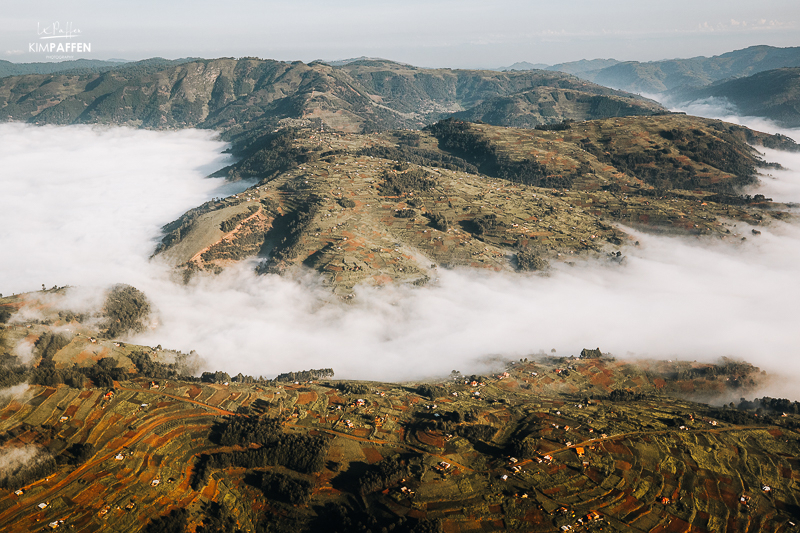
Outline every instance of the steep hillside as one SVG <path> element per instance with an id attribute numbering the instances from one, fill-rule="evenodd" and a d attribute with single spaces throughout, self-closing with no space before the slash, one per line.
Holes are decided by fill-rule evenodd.
<path id="1" fill-rule="evenodd" d="M 546 70 L 563 72 L 587 79 L 594 73 L 602 69 L 610 67 L 620 63 L 620 61 L 613 59 L 601 59 L 585 60 L 562 63 L 550 66 L 545 69 Z"/>
<path id="2" fill-rule="evenodd" d="M 80 59 L 71 61 L 38 63 L 14 63 L 0 59 L 0 77 L 17 76 L 31 74 L 49 74 L 69 70 L 83 70 L 90 71 L 121 66 L 120 62 Z"/>
<path id="3" fill-rule="evenodd" d="M 565 74 L 537 71 L 504 73 L 488 71 L 462 71 L 423 69 L 382 60 L 358 60 L 335 67 L 319 62 L 308 64 L 244 58 L 239 60 L 222 58 L 169 65 L 141 62 L 100 73 L 72 72 L 11 77 L 0 79 L 0 118 L 51 124 L 95 123 L 124 124 L 153 128 L 198 127 L 219 129 L 228 140 L 253 131 L 270 130 L 285 124 L 323 124 L 336 130 L 352 132 L 407 128 L 418 129 L 450 113 L 466 109 L 491 98 L 512 94 L 535 87 L 547 87 L 576 90 L 595 95 L 631 97 Z M 548 117 L 548 121 L 560 121 L 578 113 L 563 105 L 563 113 Z"/>
<path id="4" fill-rule="evenodd" d="M 679 92 L 673 96 L 684 101 L 703 99 L 712 97 L 725 99 L 735 105 L 740 115 L 756 116 L 768 118 L 786 127 L 800 127 L 800 68 L 784 68 L 759 73 L 752 76 L 732 80 L 696 90 Z"/>
<path id="5" fill-rule="evenodd" d="M 780 48 L 765 46 L 755 46 L 734 51 L 717 56 L 667 60 L 643 63 L 639 62 L 624 62 L 590 73 L 578 74 L 598 84 L 636 93 L 656 94 L 680 87 L 698 87 L 729 78 L 747 76 L 763 71 L 786 67 L 800 67 L 800 47 Z"/>
<path id="6" fill-rule="evenodd" d="M 759 209 L 770 202 L 738 196 L 739 188 L 755 181 L 755 169 L 764 164 L 747 142 L 797 150 L 797 146 L 787 138 L 770 136 L 721 122 L 680 115 L 664 115 L 583 122 L 536 130 L 508 128 L 446 120 L 422 132 L 401 131 L 364 135 L 300 129 L 268 134 L 245 147 L 233 145 L 244 159 L 219 173 L 234 179 L 256 179 L 259 183 L 242 194 L 202 205 L 165 227 L 165 237 L 158 251 L 188 276 L 200 269 L 216 271 L 247 257 L 262 256 L 261 272 L 291 273 L 302 265 L 321 271 L 335 292 L 346 297 L 357 283 L 381 284 L 391 282 L 423 284 L 435 278 L 437 267 L 461 265 L 498 270 L 543 270 L 550 261 L 562 261 L 577 257 L 605 257 L 631 240 L 611 222 L 680 233 L 728 235 L 737 231 L 723 220 L 737 219 L 756 224 L 785 216 L 779 209 Z"/>
<path id="7" fill-rule="evenodd" d="M 580 121 L 599 118 L 659 114 L 665 112 L 662 106 L 656 102 L 619 95 L 601 95 L 577 90 L 542 87 L 507 96 L 491 98 L 467 110 L 452 114 L 456 118 L 469 121 L 480 121 L 495 125 L 528 128 L 555 123 L 558 119 Z"/>

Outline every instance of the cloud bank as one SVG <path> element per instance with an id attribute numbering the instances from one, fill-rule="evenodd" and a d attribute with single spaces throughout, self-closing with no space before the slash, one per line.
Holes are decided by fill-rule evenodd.
<path id="1" fill-rule="evenodd" d="M 438 283 L 421 289 L 401 287 L 359 290 L 354 304 L 335 303 L 313 272 L 299 279 L 253 275 L 253 263 L 245 262 L 216 276 L 198 276 L 187 286 L 175 284 L 166 265 L 148 260 L 162 225 L 208 198 L 234 192 L 230 184 L 203 177 L 226 163 L 219 153 L 223 146 L 205 131 L 151 132 L 120 128 L 36 127 L 0 124 L 0 162 L 6 170 L 0 178 L 0 196 L 13 199 L 21 208 L 0 213 L 2 292 L 35 290 L 43 284 L 80 286 L 74 297 L 90 307 L 100 290 L 114 283 L 128 283 L 147 293 L 159 315 L 159 326 L 135 338 L 138 342 L 200 353 L 209 369 L 271 377 L 280 372 L 332 366 L 339 377 L 388 380 L 405 380 L 447 374 L 450 370 L 475 371 L 490 357 L 515 358 L 554 348 L 562 355 L 576 354 L 586 346 L 623 356 L 712 361 L 723 355 L 740 358 L 792 379 L 800 378 L 800 359 L 796 354 L 800 268 L 800 227 L 784 223 L 761 227 L 759 237 L 739 223 L 739 235 L 728 239 L 684 238 L 636 234 L 642 246 L 623 250 L 627 258 L 623 265 L 578 264 L 557 266 L 548 277 L 440 269 Z M 778 152 L 767 157 L 787 165 L 779 180 L 787 197 L 800 190 L 800 162 Z M 783 394 L 798 399 L 789 383 Z"/>

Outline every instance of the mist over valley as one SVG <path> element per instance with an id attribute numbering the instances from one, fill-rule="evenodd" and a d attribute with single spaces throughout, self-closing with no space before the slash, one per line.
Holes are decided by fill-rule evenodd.
<path id="1" fill-rule="evenodd" d="M 290 277 L 255 273 L 256 259 L 245 261 L 218 274 L 200 273 L 184 285 L 168 264 L 153 254 L 162 226 L 190 207 L 246 188 L 247 184 L 205 177 L 227 162 L 220 154 L 224 145 L 201 131 L 153 132 L 110 127 L 39 127 L 10 124 L 1 126 L 3 159 L 13 179 L 4 181 L 4 196 L 20 198 L 20 210 L 5 212 L 3 269 L 6 292 L 24 292 L 40 286 L 70 286 L 63 306 L 100 306 L 103 291 L 115 283 L 127 283 L 143 291 L 153 303 L 156 319 L 147 331 L 129 340 L 200 353 L 204 369 L 267 376 L 293 369 L 332 367 L 345 378 L 404 380 L 444 375 L 454 368 L 470 370 L 493 356 L 516 358 L 556 349 L 559 354 L 574 355 L 587 346 L 597 346 L 618 356 L 636 358 L 671 358 L 712 362 L 723 356 L 745 360 L 792 381 L 798 376 L 793 355 L 797 265 L 800 242 L 796 223 L 773 222 L 754 237 L 750 224 L 736 223 L 735 238 L 664 236 L 627 229 L 639 243 L 619 247 L 625 259 L 620 263 L 587 257 L 566 263 L 557 261 L 546 275 L 439 268 L 430 286 L 356 286 L 354 300 L 342 303 L 310 268 Z M 787 170 L 769 170 L 777 184 L 767 187 L 796 190 L 800 175 L 793 169 L 796 156 L 770 150 L 769 160 L 783 163 Z"/>

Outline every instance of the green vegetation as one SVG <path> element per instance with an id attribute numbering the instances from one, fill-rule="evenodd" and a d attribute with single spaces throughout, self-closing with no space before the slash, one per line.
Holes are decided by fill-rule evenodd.
<path id="1" fill-rule="evenodd" d="M 437 212 L 427 212 L 426 215 L 430 220 L 432 227 L 438 230 L 443 232 L 447 231 L 450 227 L 450 223 L 445 215 L 441 213 Z"/>
<path id="2" fill-rule="evenodd" d="M 631 92 L 655 94 L 670 91 L 679 91 L 683 88 L 704 86 L 718 81 L 750 75 L 759 72 L 784 67 L 800 67 L 800 48 L 796 47 L 781 48 L 760 45 L 734 51 L 711 57 L 698 57 L 687 59 L 674 59 L 643 63 L 632 61 L 623 62 L 589 73 L 577 74 L 598 84 L 617 87 Z"/>
<path id="3" fill-rule="evenodd" d="M 358 479 L 359 487 L 359 492 L 363 496 L 373 492 L 381 491 L 394 485 L 404 478 L 410 477 L 411 473 L 408 463 L 409 457 L 404 458 L 399 456 L 385 458 L 372 466 Z"/>
<path id="4" fill-rule="evenodd" d="M 348 381 L 348 382 L 341 383 L 337 384 L 337 388 L 341 391 L 346 394 L 357 395 L 365 395 L 369 393 L 369 388 L 366 384 Z"/>
<path id="5" fill-rule="evenodd" d="M 307 480 L 297 478 L 274 472 L 264 472 L 257 477 L 257 485 L 262 491 L 267 498 L 285 502 L 294 505 L 305 504 L 310 498 L 313 487 L 312 483 Z"/>
<path id="6" fill-rule="evenodd" d="M 412 169 L 401 172 L 388 172 L 383 176 L 384 182 L 380 188 L 380 193 L 387 196 L 394 195 L 399 195 L 412 192 L 427 192 L 438 185 L 438 181 L 429 173 L 422 169 Z"/>
<path id="7" fill-rule="evenodd" d="M 298 148 L 292 141 L 298 132 L 293 129 L 288 129 L 275 133 L 265 134 L 254 139 L 246 138 L 235 144 L 234 153 L 244 157 L 244 159 L 215 173 L 214 176 L 224 176 L 231 180 L 246 179 L 258 179 L 262 183 L 266 183 L 279 174 L 296 168 L 300 165 L 316 160 L 319 155 L 307 149 Z"/>
<path id="8" fill-rule="evenodd" d="M 522 271 L 543 271 L 549 269 L 549 262 L 539 254 L 529 250 L 521 250 L 516 253 L 517 268 Z"/>
<path id="9" fill-rule="evenodd" d="M 459 157 L 436 151 L 416 148 L 402 143 L 408 134 L 402 133 L 400 144 L 396 147 L 374 146 L 360 149 L 355 155 L 375 157 L 383 159 L 400 161 L 421 166 L 436 167 L 477 174 L 478 170 L 476 166 Z M 417 142 L 420 137 L 416 136 Z"/>
<path id="10" fill-rule="evenodd" d="M 679 91 L 678 96 L 684 100 L 699 100 L 711 98 L 720 98 L 735 106 L 740 114 L 747 116 L 757 116 L 767 118 L 783 126 L 792 128 L 800 126 L 800 67 L 800 59 L 793 68 L 782 68 L 755 73 L 751 76 L 743 77 L 696 89 Z"/>
<path id="11" fill-rule="evenodd" d="M 251 444 L 262 445 L 259 449 L 227 454 L 212 455 L 208 463 L 210 467 L 223 468 L 233 465 L 251 468 L 279 465 L 304 473 L 318 472 L 322 467 L 329 444 L 328 439 L 294 434 L 283 434 L 279 420 L 253 417 L 235 417 L 222 424 L 223 428 L 216 430 L 219 434 L 218 442 L 224 446 Z"/>
<path id="12" fill-rule="evenodd" d="M 325 368 L 321 369 L 313 369 L 295 372 L 291 372 L 279 374 L 275 379 L 276 382 L 291 382 L 298 381 L 302 382 L 330 378 L 334 376 L 334 370 L 331 368 Z"/>
<path id="13" fill-rule="evenodd" d="M 129 285 L 117 285 L 111 289 L 106 299 L 103 309 L 103 313 L 107 321 L 102 325 L 105 337 L 115 338 L 132 333 L 137 333 L 144 330 L 150 314 L 150 304 L 144 293 Z"/>
<path id="14" fill-rule="evenodd" d="M 239 213 L 227 219 L 220 224 L 220 230 L 227 233 L 234 229 L 241 221 L 258 211 L 259 208 L 256 206 L 250 206 L 246 212 Z"/>
<path id="15" fill-rule="evenodd" d="M 454 152 L 477 166 L 482 173 L 495 177 L 531 186 L 553 188 L 570 188 L 572 181 L 570 176 L 550 174 L 545 166 L 532 159 L 515 160 L 502 153 L 495 144 L 484 138 L 466 123 L 451 119 L 439 122 L 429 127 L 429 131 L 438 139 L 441 147 Z"/>
<path id="16" fill-rule="evenodd" d="M 277 269 L 282 261 L 294 259 L 299 254 L 298 245 L 304 230 L 313 222 L 322 202 L 321 198 L 313 194 L 308 194 L 295 199 L 297 209 L 277 217 L 273 222 L 272 228 L 267 238 L 274 243 L 270 254 L 270 260 L 263 263 L 257 271 L 264 273 Z"/>

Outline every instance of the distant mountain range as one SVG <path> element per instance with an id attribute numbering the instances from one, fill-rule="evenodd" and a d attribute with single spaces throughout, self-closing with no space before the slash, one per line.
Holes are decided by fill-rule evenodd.
<path id="1" fill-rule="evenodd" d="M 768 75 L 754 76 L 775 69 L 800 68 L 800 47 L 755 46 L 715 56 L 642 62 L 602 59 L 582 60 L 551 65 L 521 62 L 493 70 L 426 69 L 378 58 L 363 57 L 339 60 L 289 63 L 255 58 L 185 59 L 171 60 L 156 58 L 135 62 L 81 60 L 57 63 L 16 64 L 0 60 L 0 116 L 8 119 L 66 123 L 85 122 L 124 123 L 154 127 L 196 126 L 235 131 L 255 125 L 273 127 L 286 120 L 317 121 L 345 131 L 370 131 L 398 128 L 417 129 L 447 116 L 499 125 L 527 127 L 564 121 L 663 113 L 665 108 L 638 95 L 649 95 L 672 105 L 709 97 L 726 98 L 740 113 L 765 117 L 789 127 L 800 123 L 794 73 L 780 70 Z M 754 75 L 751 81 L 737 81 Z"/>
<path id="2" fill-rule="evenodd" d="M 723 98 L 736 107 L 740 114 L 767 118 L 787 127 L 800 127 L 800 67 L 778 69 L 761 72 L 750 76 L 717 83 L 698 89 L 681 91 L 678 96 L 683 100 L 700 100 L 710 98 Z"/>
<path id="3" fill-rule="evenodd" d="M 518 62 L 508 67 L 502 67 L 496 70 L 504 71 L 517 70 L 531 70 L 536 69 L 563 72 L 586 78 L 586 75 L 591 75 L 602 69 L 621 63 L 614 59 L 595 59 L 589 60 L 583 59 L 577 61 L 555 64 L 557 65 L 536 64 L 525 62 Z"/>
<path id="4" fill-rule="evenodd" d="M 419 129 L 442 118 L 483 105 L 473 115 L 493 124 L 516 124 L 528 126 L 557 123 L 567 119 L 582 120 L 622 116 L 666 113 L 666 109 L 653 101 L 604 87 L 565 73 L 539 70 L 505 72 L 472 70 L 426 69 L 384 60 L 358 59 L 335 66 L 322 62 L 284 62 L 254 58 L 168 61 L 159 58 L 96 71 L 75 69 L 49 74 L 31 74 L 0 79 L 0 118 L 50 124 L 96 123 L 121 124 L 158 128 L 197 127 L 218 129 L 231 139 L 250 130 L 274 129 L 295 120 L 294 125 L 323 124 L 340 131 L 359 132 L 402 128 Z"/>
<path id="5" fill-rule="evenodd" d="M 0 59 L 0 78 L 33 74 L 46 74 L 61 73 L 80 74 L 106 72 L 132 63 L 152 65 L 165 65 L 178 64 L 194 60 L 191 58 L 187 58 L 175 60 L 169 60 L 157 57 L 137 62 L 133 62 L 122 59 L 97 60 L 81 59 L 70 61 L 56 62 L 14 63 Z"/>
<path id="6" fill-rule="evenodd" d="M 604 86 L 639 94 L 651 95 L 659 100 L 677 104 L 712 97 L 723 98 L 735 106 L 740 114 L 767 118 L 787 127 L 800 126 L 800 96 L 798 92 L 797 69 L 800 65 L 800 47 L 779 48 L 768 46 L 754 46 L 711 57 L 701 57 L 645 62 L 628 61 L 622 62 L 611 59 L 584 60 L 547 66 L 519 63 L 500 70 L 537 68 L 568 73 Z"/>
<path id="7" fill-rule="evenodd" d="M 635 93 L 657 94 L 681 88 L 700 87 L 722 80 L 753 75 L 763 71 L 786 67 L 800 67 L 800 47 L 782 48 L 767 46 L 754 46 L 745 49 L 733 51 L 717 56 L 666 60 L 642 63 L 633 61 L 617 63 L 595 71 L 586 70 L 573 73 L 595 83 Z"/>

